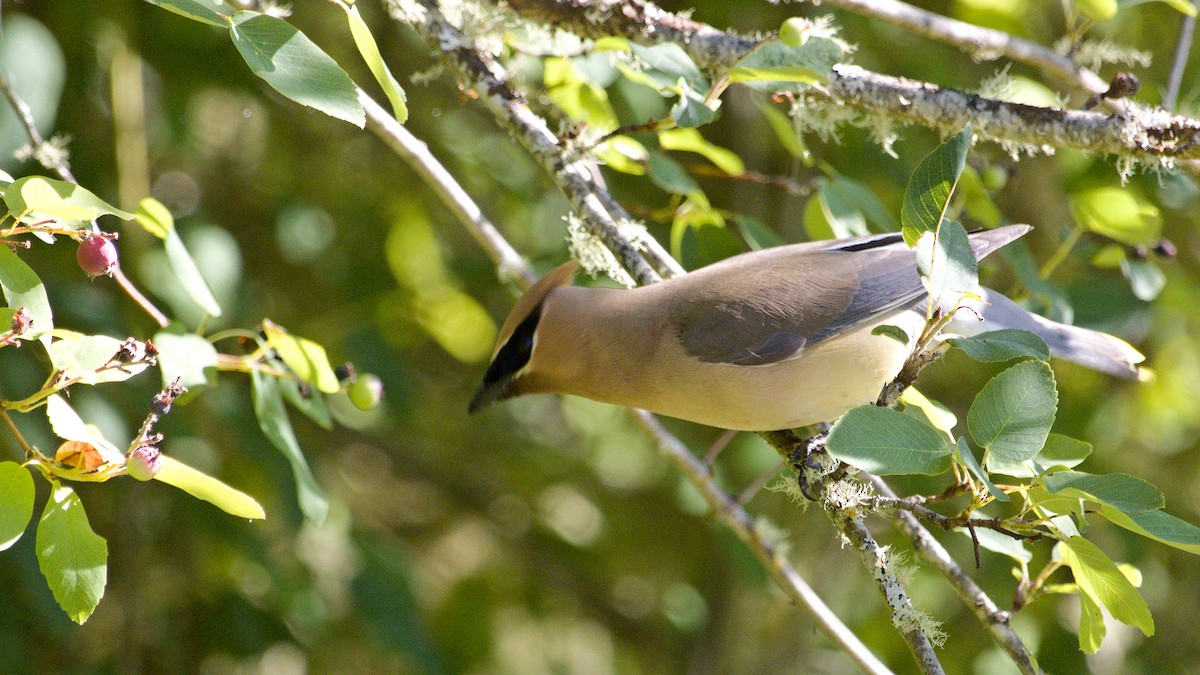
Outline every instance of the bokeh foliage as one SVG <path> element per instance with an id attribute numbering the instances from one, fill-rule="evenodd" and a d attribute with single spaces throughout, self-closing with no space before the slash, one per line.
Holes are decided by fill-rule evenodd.
<path id="1" fill-rule="evenodd" d="M 124 210 L 152 194 L 171 209 L 181 234 L 224 311 L 211 327 L 255 325 L 264 315 L 381 377 L 388 391 L 384 406 L 369 414 L 335 405 L 332 431 L 294 415 L 300 444 L 331 504 L 320 526 L 304 521 L 291 466 L 271 447 L 254 417 L 248 378 L 225 377 L 163 421 L 169 452 L 258 496 L 271 517 L 248 523 L 155 484 L 77 485 L 94 529 L 108 538 L 109 578 L 106 596 L 89 622 L 78 628 L 55 606 L 26 535 L 0 564 L 0 671 L 281 671 L 305 666 L 313 672 L 843 671 L 850 666 L 782 600 L 763 571 L 734 538 L 705 518 L 702 504 L 619 411 L 581 400 L 527 399 L 470 419 L 464 409 L 514 292 L 425 187 L 377 141 L 354 127 L 292 104 L 267 88 L 248 69 L 224 30 L 198 25 L 141 2 L 28 3 L 5 12 L 0 50 L 7 73 L 28 72 L 24 93 L 46 129 L 69 134 L 73 171 L 83 184 Z M 1073 311 L 1075 322 L 1114 331 L 1141 345 L 1159 377 L 1137 386 L 1055 363 L 1060 400 L 1055 430 L 1089 440 L 1096 448 L 1083 470 L 1128 473 L 1150 480 L 1167 495 L 1169 510 L 1191 522 L 1200 521 L 1200 189 L 1185 175 L 1136 174 L 1123 187 L 1113 161 L 1069 151 L 1013 161 L 992 145 L 971 152 L 981 189 L 1007 218 L 1036 226 L 1026 248 L 989 267 L 996 287 L 1049 259 L 1077 222 L 1104 216 L 1110 240 L 1089 234 L 1056 269 L 1041 297 L 1050 312 Z M 690 267 L 717 253 L 685 248 L 669 193 L 695 184 L 738 232 L 792 240 L 898 216 L 906 179 L 939 138 L 920 128 L 900 130 L 894 158 L 884 154 L 865 132 L 843 129 L 836 144 L 805 136 L 825 170 L 796 173 L 820 198 L 714 176 L 695 168 L 718 159 L 663 147 L 650 160 L 682 170 L 660 186 L 620 174 L 607 175 L 615 193 L 648 221 L 659 240 L 675 244 Z M 411 130 L 429 143 L 486 212 L 539 270 L 563 260 L 567 203 L 507 133 L 445 78 L 428 77 L 437 61 L 410 30 L 390 22 L 373 2 L 360 7 L 386 59 L 406 86 Z M 1179 670 L 1189 667 L 1200 643 L 1191 627 L 1200 567 L 1194 557 L 1097 521 L 1088 534 L 1113 557 L 1137 566 L 1158 628 L 1153 639 L 1116 624 L 1098 655 L 1085 661 L 1076 642 L 1077 606 L 1053 597 L 1024 608 L 1013 620 L 1044 668 L 1051 672 Z M 818 513 L 799 510 L 782 495 L 760 492 L 750 506 L 785 530 L 797 565 L 847 623 L 892 666 L 909 667 L 905 648 L 880 612 L 881 602 Z M 151 322 L 103 279 L 89 282 L 74 265 L 73 249 L 38 245 L 22 255 L 48 285 L 57 324 L 85 332 L 153 337 Z M 972 89 L 1000 68 L 861 16 L 837 15 L 862 67 Z M 787 176 L 798 164 L 749 95 L 729 95 L 705 139 L 732 151 L 749 170 Z M 1145 85 L 1139 99 L 1157 103 L 1181 15 L 1161 2 L 1125 8 L 1089 35 L 1146 50 L 1153 65 L 1134 69 Z M 940 653 L 948 670 L 996 672 L 1005 659 L 986 649 L 974 619 L 934 574 L 918 570 L 911 581 L 918 606 L 943 621 L 950 638 Z M 1055 2 L 935 2 L 932 9 L 1050 44 L 1063 32 L 1061 9 Z M 136 424 L 160 383 L 152 376 L 80 393 L 71 402 L 88 419 L 118 438 Z M 606 88 L 587 89 L 560 63 L 549 99 L 569 113 L 571 104 L 604 94 L 623 123 L 669 114 L 651 90 L 612 77 Z M 338 9 L 327 3 L 296 3 L 291 20 L 362 83 L 372 83 Z M 122 231 L 122 253 L 130 275 L 186 321 L 193 308 L 162 269 L 157 246 L 134 226 Z M 715 0 L 688 3 L 697 19 L 744 32 L 776 30 L 786 16 L 813 8 Z M 921 386 L 965 419 L 973 393 L 993 374 L 957 354 L 927 370 Z M 751 435 L 736 439 L 719 461 L 719 475 L 735 491 L 776 462 L 773 451 Z M 1119 224 L 1151 217 L 1180 253 L 1173 261 L 1135 258 Z M 3 395 L 40 386 L 28 353 L 0 349 Z M 1012 591 L 1011 561 L 987 554 L 975 576 L 1003 604 Z M 1008 86 L 1025 97 L 1050 94 L 1030 69 L 1012 66 Z M 869 187 L 882 207 L 847 213 L 848 194 Z M 677 423 L 671 429 L 703 449 L 719 432 Z M 0 111 L 0 150 L 20 146 L 19 130 Z M 942 537 L 959 561 L 970 564 L 968 538 Z M 551 63 L 518 74 L 551 85 Z M 1195 112 L 1200 89 L 1184 87 L 1182 108 Z M 130 110 L 128 97 L 145 89 L 144 110 Z M 975 225 L 991 222 L 985 204 L 970 214 Z M 49 429 L 23 429 L 31 439 L 49 439 Z"/>

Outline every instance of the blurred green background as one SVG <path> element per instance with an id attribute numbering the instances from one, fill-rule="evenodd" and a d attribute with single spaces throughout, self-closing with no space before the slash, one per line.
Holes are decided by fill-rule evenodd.
<path id="1" fill-rule="evenodd" d="M 388 397 L 372 414 L 336 404 L 339 426 L 329 433 L 293 414 L 300 441 L 332 505 L 325 524 L 302 521 L 290 467 L 258 431 L 245 375 L 230 374 L 164 420 L 165 450 L 258 497 L 270 514 L 266 522 L 242 522 L 167 486 L 126 480 L 77 487 L 95 530 L 109 541 L 109 577 L 104 599 L 85 626 L 76 626 L 57 608 L 37 568 L 31 531 L 0 559 L 0 672 L 497 673 L 847 672 L 852 665 L 779 593 L 753 556 L 706 513 L 702 502 L 618 409 L 575 399 L 528 397 L 468 418 L 465 406 L 484 368 L 498 322 L 515 300 L 485 255 L 407 167 L 370 134 L 282 99 L 252 75 L 224 34 L 138 1 L 6 3 L 0 59 L 49 132 L 70 136 L 71 166 L 80 183 L 125 209 L 151 194 L 170 207 L 226 313 L 208 328 L 254 327 L 265 317 L 326 345 L 334 362 L 348 361 L 383 378 Z M 1200 523 L 1200 282 L 1200 188 L 1184 175 L 1135 174 L 1124 188 L 1158 209 L 1179 257 L 1151 262 L 1165 274 L 1165 289 L 1152 303 L 1137 299 L 1120 271 L 1096 269 L 1087 260 L 1104 242 L 1088 238 L 1052 278 L 1065 289 L 1078 323 L 1112 330 L 1142 347 L 1159 378 L 1138 386 L 1056 363 L 1061 399 L 1056 430 L 1091 440 L 1097 453 L 1080 468 L 1094 473 L 1122 471 L 1150 480 L 1166 493 L 1170 513 Z M 442 73 L 423 42 L 368 1 L 361 9 L 409 94 L 410 130 L 426 142 L 534 267 L 542 272 L 566 258 L 565 200 L 505 130 Z M 1084 659 L 1074 637 L 1079 605 L 1072 599 L 1046 598 L 1021 611 L 1012 622 L 1048 672 L 1182 672 L 1196 669 L 1200 565 L 1194 557 L 1096 521 L 1088 535 L 1115 559 L 1139 566 L 1158 631 L 1152 639 L 1114 622 L 1100 654 Z M 907 650 L 887 621 L 880 596 L 820 513 L 764 490 L 748 506 L 785 531 L 796 566 L 836 611 L 892 668 L 912 670 Z M 1035 225 L 1027 245 L 1043 262 L 1072 227 L 1069 194 L 1120 183 L 1113 160 L 1066 151 L 1013 161 L 993 144 L 974 149 L 971 164 L 1003 167 L 1008 182 L 993 195 L 1006 219 Z M 156 327 L 106 279 L 87 280 L 66 243 L 21 254 L 46 282 L 61 327 L 144 340 Z M 871 19 L 838 13 L 843 37 L 859 46 L 852 60 L 867 69 L 973 89 L 1001 68 Z M 939 140 L 928 130 L 908 128 L 887 157 L 861 130 L 843 129 L 837 144 L 808 137 L 817 159 L 869 186 L 894 214 L 912 168 Z M 917 570 L 910 588 L 918 606 L 943 622 L 950 637 L 940 653 L 949 672 L 997 673 L 1012 667 L 935 572 Z M 1153 65 L 1129 67 L 1144 83 L 1138 100 L 1159 102 L 1181 16 L 1161 2 L 1129 7 L 1088 34 L 1148 52 Z M 733 89 L 706 137 L 735 151 L 754 172 L 784 176 L 796 169 L 746 90 Z M 758 219 L 787 240 L 801 240 L 806 197 L 765 185 L 699 176 L 713 205 Z M 1051 44 L 1063 33 L 1062 6 L 1021 0 L 929 2 L 927 8 Z M 130 438 L 159 382 L 153 371 L 126 384 L 74 390 L 72 404 L 116 440 Z M 193 326 L 198 316 L 165 275 L 156 242 L 129 225 L 120 240 L 125 269 L 161 305 Z M 748 34 L 776 29 L 787 15 L 815 15 L 812 6 L 704 0 L 663 5 L 693 11 L 695 19 Z M 334 5 L 297 1 L 291 20 L 374 92 Z M 926 371 L 921 387 L 961 413 L 992 371 L 954 355 Z M 758 438 L 742 433 L 718 461 L 718 475 L 735 494 L 778 460 Z M 0 351 L 0 394 L 9 399 L 38 388 L 47 368 L 33 346 Z M 614 193 L 636 214 L 653 216 L 669 199 L 647 180 L 608 174 Z M 1014 589 L 1010 560 L 987 553 L 974 576 L 1005 608 Z M 24 142 L 7 109 L 0 111 L 0 166 L 15 176 L 46 171 L 8 158 Z M 622 82 L 608 92 L 625 123 L 655 111 L 645 92 Z M 1010 92 L 1045 101 L 1038 73 L 1014 64 Z M 721 432 L 667 421 L 699 454 Z M 1181 110 L 1197 112 L 1199 62 L 1193 57 L 1181 96 Z M 970 541 L 956 533 L 940 537 L 964 566 L 972 566 Z M 1014 275 L 999 261 L 989 282 L 1004 289 Z M 32 441 L 52 445 L 47 431 L 21 420 Z M 880 524 L 878 535 L 904 552 L 906 544 Z M 670 223 L 650 220 L 653 234 L 667 242 Z M 800 167 L 801 185 L 819 174 Z M 1036 545 L 1035 566 L 1050 554 Z M 900 489 L 941 489 L 915 482 Z"/>

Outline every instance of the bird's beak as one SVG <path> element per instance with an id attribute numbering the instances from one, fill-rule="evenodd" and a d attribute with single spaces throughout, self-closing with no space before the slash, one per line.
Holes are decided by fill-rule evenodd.
<path id="1" fill-rule="evenodd" d="M 468 412 L 473 415 L 482 409 L 494 403 L 510 398 L 516 394 L 513 377 L 506 377 L 498 380 L 485 379 L 475 393 L 468 407 Z"/>

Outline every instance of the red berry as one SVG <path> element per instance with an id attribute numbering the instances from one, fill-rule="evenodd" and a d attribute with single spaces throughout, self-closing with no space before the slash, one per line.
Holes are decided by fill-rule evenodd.
<path id="1" fill-rule="evenodd" d="M 148 481 L 153 479 L 161 467 L 161 453 L 157 447 L 150 445 L 142 445 L 130 452 L 126 458 L 126 470 L 129 475 L 140 481 Z"/>
<path id="2" fill-rule="evenodd" d="M 118 254 L 115 246 L 109 237 L 96 234 L 90 234 L 81 242 L 77 251 L 77 261 L 81 268 L 91 277 L 95 277 L 109 274 L 118 262 Z"/>
<path id="3" fill-rule="evenodd" d="M 359 375 L 357 379 L 346 391 L 351 401 L 359 410 L 368 411 L 375 408 L 383 398 L 384 392 L 381 380 L 375 375 L 371 373 L 364 373 Z"/>

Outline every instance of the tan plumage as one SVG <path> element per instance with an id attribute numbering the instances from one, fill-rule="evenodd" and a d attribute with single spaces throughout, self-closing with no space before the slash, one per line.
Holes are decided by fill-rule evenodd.
<path id="1" fill-rule="evenodd" d="M 531 393 L 568 393 L 719 427 L 740 430 L 777 430 L 833 420 L 853 406 L 874 401 L 883 386 L 897 374 L 913 346 L 884 335 L 871 335 L 875 327 L 891 323 L 915 338 L 923 326 L 925 291 L 915 269 L 915 254 L 892 234 L 794 245 L 739 255 L 681 277 L 641 288 L 621 290 L 569 286 L 578 265 L 569 262 L 544 277 L 522 297 L 502 328 L 490 368 L 471 406 L 472 412 L 493 401 Z M 1010 226 L 971 235 L 972 247 L 980 258 L 1027 232 L 1028 226 Z M 1090 331 L 1048 323 L 1072 331 Z"/>

